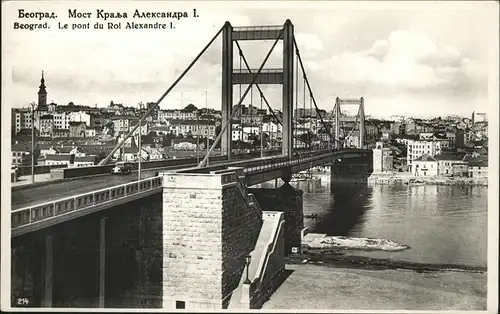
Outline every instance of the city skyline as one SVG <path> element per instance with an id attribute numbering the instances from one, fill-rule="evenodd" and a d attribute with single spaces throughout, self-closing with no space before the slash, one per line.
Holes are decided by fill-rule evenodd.
<path id="1" fill-rule="evenodd" d="M 234 26 L 282 24 L 288 17 L 294 23 L 297 41 L 319 109 L 330 111 L 336 98 L 365 98 L 367 115 L 387 118 L 393 115 L 429 117 L 455 114 L 468 117 L 473 112 L 488 112 L 488 70 L 491 66 L 488 54 L 490 49 L 487 36 L 476 36 L 489 33 L 489 24 L 484 22 L 487 7 L 470 4 L 433 4 L 434 9 L 431 13 L 429 4 L 394 5 L 395 9 L 385 11 L 383 3 L 363 10 L 349 6 L 306 4 L 295 4 L 285 11 L 275 2 L 265 11 L 241 4 L 226 11 L 199 6 L 200 18 L 181 20 L 175 30 L 170 32 L 146 31 L 128 32 L 124 31 L 80 32 L 75 37 L 74 32 L 25 32 L 16 37 L 8 36 L 9 45 L 3 50 L 12 67 L 11 104 L 13 108 L 23 107 L 35 100 L 42 69 L 45 74 L 49 103 L 66 104 L 71 101 L 77 104 L 104 107 L 111 101 L 135 107 L 138 102 L 156 101 L 223 24 L 227 19 Z M 177 109 L 192 103 L 199 107 L 205 107 L 205 89 L 208 95 L 208 107 L 220 110 L 221 41 L 219 37 L 187 75 L 159 106 L 163 109 Z M 258 67 L 273 42 L 253 43 L 242 42 L 241 46 L 252 68 Z M 262 90 L 273 108 L 281 109 L 281 87 L 263 86 Z M 271 67 L 281 65 L 281 48 L 278 44 L 266 66 Z M 84 3 L 77 6 L 81 11 L 95 12 L 95 5 Z M 160 3 L 146 3 L 143 10 L 162 8 Z M 29 58 L 33 48 L 43 46 L 39 53 L 39 58 Z M 239 85 L 234 85 L 234 105 L 239 100 Z M 258 92 L 253 89 L 254 106 L 260 107 Z M 300 16 L 315 16 L 312 23 L 302 22 Z M 301 80 L 299 82 L 299 108 L 303 107 Z M 119 10 L 134 12 L 129 2 Z M 235 52 L 234 68 L 239 68 L 239 60 Z M 192 9 L 175 4 L 185 12 Z M 251 95 L 242 102 L 249 105 Z M 466 18 L 470 23 L 458 23 Z M 306 97 L 306 109 L 310 105 Z M 60 11 L 62 18 L 67 13 Z"/>

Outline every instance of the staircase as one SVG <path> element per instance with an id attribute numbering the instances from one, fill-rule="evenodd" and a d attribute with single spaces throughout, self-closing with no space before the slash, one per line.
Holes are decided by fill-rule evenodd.
<path id="1" fill-rule="evenodd" d="M 268 267 L 270 256 L 274 253 L 280 232 L 283 227 L 284 222 L 282 213 L 278 212 L 263 212 L 263 222 L 254 250 L 250 253 L 251 261 L 249 268 L 249 277 L 251 284 L 246 286 L 250 291 L 244 292 L 245 288 L 246 268 L 243 273 L 239 285 L 233 292 L 229 304 L 228 309 L 251 309 L 256 302 L 251 300 L 258 297 L 263 283 L 264 276 Z M 242 301 L 242 297 L 247 300 L 247 302 Z"/>

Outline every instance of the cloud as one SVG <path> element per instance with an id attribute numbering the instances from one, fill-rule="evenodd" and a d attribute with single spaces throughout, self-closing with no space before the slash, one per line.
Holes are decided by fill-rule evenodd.
<path id="1" fill-rule="evenodd" d="M 379 95 L 388 95 L 409 92 L 414 96 L 420 96 L 424 95 L 445 97 L 461 95 L 461 92 L 474 91 L 481 93 L 485 92 L 484 88 L 486 79 L 486 73 L 482 67 L 477 61 L 462 57 L 458 51 L 448 47 L 442 47 L 432 41 L 426 34 L 410 30 L 398 30 L 391 33 L 387 39 L 377 41 L 367 50 L 356 52 L 348 52 L 333 56 L 325 62 L 330 72 L 329 79 L 332 84 L 348 82 L 354 84 L 376 85 Z"/>
<path id="2" fill-rule="evenodd" d="M 288 17 L 295 25 L 295 34 L 313 91 L 320 107 L 331 110 L 335 97 L 366 97 L 368 113 L 386 112 L 389 108 L 396 113 L 403 110 L 402 104 L 412 104 L 411 110 L 420 111 L 417 103 L 440 104 L 441 107 L 466 112 L 485 98 L 488 64 L 485 55 L 486 40 L 477 34 L 483 34 L 488 27 L 480 23 L 469 25 L 458 23 L 466 18 L 476 21 L 482 21 L 465 11 L 455 10 L 429 13 L 429 10 L 380 10 L 332 8 L 288 6 L 258 9 L 249 2 L 238 9 L 227 6 L 199 8 L 201 18 L 177 21 L 175 31 L 142 31 L 20 32 L 8 37 L 3 52 L 12 62 L 13 106 L 18 107 L 35 100 L 41 71 L 45 69 L 49 99 L 63 104 L 69 102 L 105 105 L 111 100 L 131 105 L 141 101 L 157 100 L 227 20 L 234 26 L 282 24 Z M 209 104 L 220 109 L 221 89 L 221 38 L 218 38 L 197 63 L 165 99 L 162 108 L 174 108 L 186 103 L 205 104 L 205 89 Z M 240 41 L 242 48 L 251 68 L 259 68 L 273 41 L 260 42 Z M 273 108 L 281 108 L 281 86 L 261 86 Z M 282 67 L 282 46 L 280 41 L 265 67 Z M 149 6 L 161 11 L 165 9 L 159 2 L 148 2 Z M 235 48 L 233 66 L 239 68 L 238 52 Z M 299 83 L 299 103 L 303 102 L 302 87 Z M 240 88 L 234 86 L 235 102 Z M 382 106 L 385 98 L 390 105 Z"/>

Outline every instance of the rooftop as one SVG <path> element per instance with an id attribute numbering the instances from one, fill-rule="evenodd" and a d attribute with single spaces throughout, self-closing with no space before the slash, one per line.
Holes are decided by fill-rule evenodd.
<path id="1" fill-rule="evenodd" d="M 71 161 L 74 157 L 74 155 L 63 155 L 50 154 L 46 155 L 46 160 L 61 161 Z"/>
<path id="2" fill-rule="evenodd" d="M 415 161 L 424 161 L 428 162 L 435 161 L 437 160 L 433 157 L 429 155 L 425 154 L 414 160 Z"/>
<path id="3" fill-rule="evenodd" d="M 451 160 L 455 161 L 464 160 L 465 153 L 442 153 L 442 154 L 434 156 L 435 159 L 438 160 Z"/>
<path id="4" fill-rule="evenodd" d="M 96 156 L 94 155 L 88 155 L 90 156 L 79 157 L 75 157 L 75 162 L 95 162 L 96 158 Z"/>

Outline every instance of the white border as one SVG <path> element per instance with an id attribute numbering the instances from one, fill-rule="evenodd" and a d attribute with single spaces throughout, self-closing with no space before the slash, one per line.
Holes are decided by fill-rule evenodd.
<path id="1" fill-rule="evenodd" d="M 499 136 L 498 132 L 499 122 L 498 118 L 499 114 L 499 63 L 498 58 L 499 54 L 498 3 L 494 1 L 476 3 L 477 6 L 483 6 L 485 11 L 489 11 L 491 15 L 485 15 L 485 21 L 492 31 L 488 34 L 491 43 L 489 69 L 489 109 L 488 113 L 489 121 L 489 157 L 488 242 L 488 297 L 487 301 L 488 312 L 495 313 L 498 306 L 498 189 L 498 162 Z M 10 149 L 11 145 L 10 134 L 11 113 L 9 104 L 11 96 L 9 87 L 11 83 L 11 60 L 12 56 L 4 55 L 2 46 L 2 134 L 2 142 L 1 146 L 2 156 L 2 188 L 1 192 L 2 208 L 1 228 L 2 232 L 1 279 L 1 310 L 22 311 L 26 310 L 36 312 L 49 310 L 54 311 L 81 311 L 85 309 L 38 309 L 30 308 L 24 309 L 10 308 L 10 237 L 11 233 L 9 212 L 11 205 L 10 176 Z M 227 1 L 210 2 L 209 1 L 196 3 L 197 8 L 220 6 L 222 5 L 226 8 L 255 8 L 256 2 L 261 6 L 278 9 L 284 7 L 284 1 L 263 2 L 258 1 L 231 2 Z M 286 4 L 287 7 L 312 8 L 320 9 L 326 6 L 334 5 L 339 8 L 361 8 L 365 9 L 369 6 L 373 6 L 374 2 L 363 2 L 359 1 L 347 2 L 304 2 L 294 1 Z M 379 2 L 375 4 L 376 10 L 399 9 L 408 9 L 415 6 L 421 6 L 420 2 Z M 387 312 L 408 313 L 436 313 L 436 311 L 390 311 L 368 310 L 344 310 L 340 311 L 326 310 L 320 310 L 324 312 L 360 313 L 383 313 Z M 86 309 L 97 312 L 141 312 L 145 310 L 149 312 L 165 312 L 165 310 L 145 309 Z M 2 3 L 2 38 L 6 37 L 8 28 L 5 8 L 14 2 L 3 2 Z M 457 7 L 463 6 L 468 2 L 462 1 L 446 1 L 436 5 L 453 5 Z M 61 6 L 67 7 L 69 2 L 73 8 L 84 4 L 83 1 L 77 4 L 73 1 L 61 1 Z M 174 6 L 181 6 L 193 7 L 191 2 L 176 2 Z M 281 311 L 265 310 L 271 312 L 298 312 L 293 310 L 285 310 Z M 136 6 L 143 6 L 147 2 L 136 2 Z M 439 311 L 443 313 L 457 313 L 457 311 Z M 35 1 L 24 1 L 27 6 Z M 317 310 L 299 312 L 317 312 Z M 42 5 L 39 0 L 36 5 Z M 468 310 L 463 313 L 473 313 Z M 479 37 L 486 34 L 478 34 Z M 114 2 L 115 8 L 118 3 Z"/>

